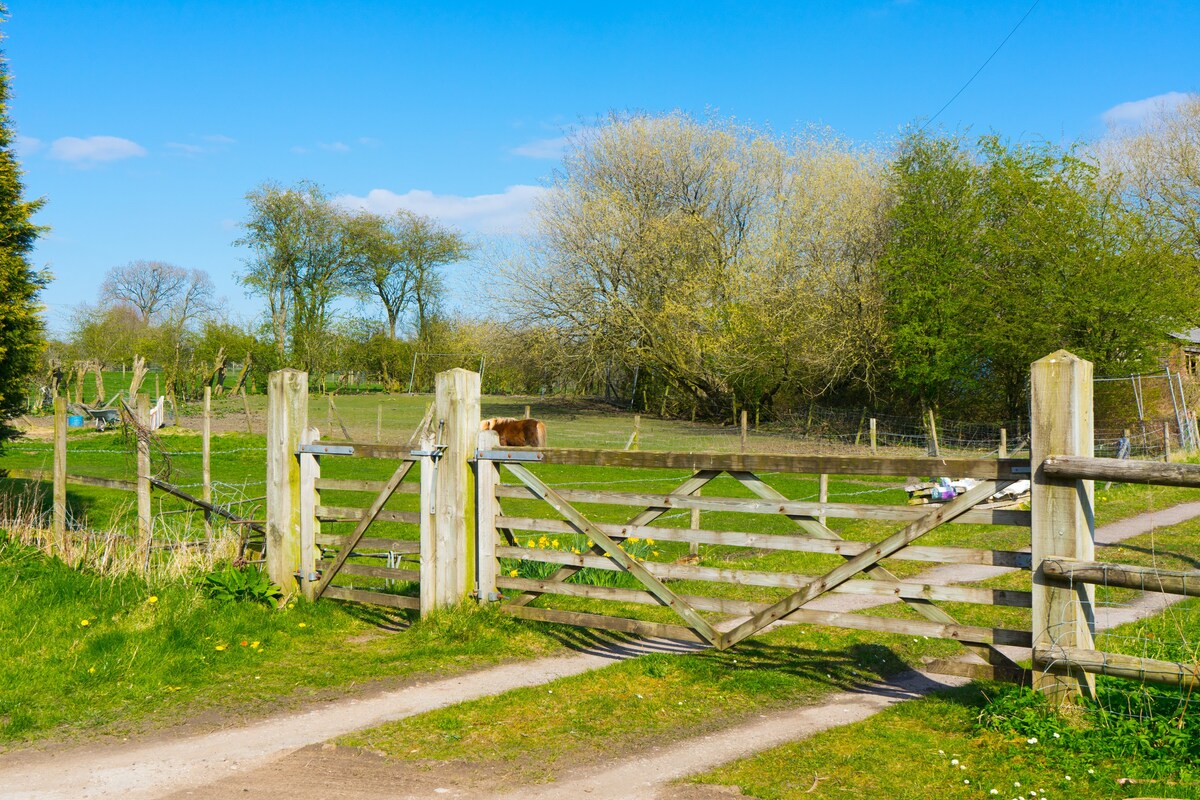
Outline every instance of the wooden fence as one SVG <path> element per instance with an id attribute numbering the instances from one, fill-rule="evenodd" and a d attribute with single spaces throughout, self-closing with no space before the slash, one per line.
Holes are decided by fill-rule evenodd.
<path id="1" fill-rule="evenodd" d="M 721 649 L 775 625 L 800 622 L 958 640 L 976 657 L 970 662 L 941 662 L 933 668 L 964 674 L 1017 679 L 1027 675 L 1008 646 L 1032 654 L 1034 684 L 1058 700 L 1093 693 L 1095 673 L 1196 686 L 1197 666 L 1099 652 L 1094 645 L 1094 585 L 1098 583 L 1198 596 L 1200 572 L 1167 572 L 1094 562 L 1093 483 L 1095 479 L 1200 487 L 1200 467 L 1093 458 L 1091 364 L 1062 350 L 1031 365 L 1031 459 L 899 458 L 683 453 L 565 449 L 500 449 L 493 432 L 479 433 L 479 378 L 456 369 L 438 376 L 435 427 L 417 450 L 377 444 L 320 441 L 307 426 L 307 382 L 304 374 L 285 371 L 272 375 L 269 435 L 268 561 L 275 581 L 308 593 L 379 602 L 377 598 L 331 587 L 334 574 L 394 579 L 396 569 L 360 563 L 384 551 L 419 558 L 420 601 L 385 599 L 390 604 L 420 605 L 421 611 L 458 602 L 470 594 L 514 616 L 703 641 Z M 816 502 L 789 499 L 761 478 L 766 473 L 814 475 L 937 476 L 975 479 L 979 483 L 946 504 L 913 507 L 827 502 L 824 489 Z M 719 568 L 682 560 L 670 563 L 631 557 L 639 540 L 833 556 L 815 575 Z M 539 464 L 688 470 L 690 475 L 665 494 L 555 487 L 539 476 Z M 900 579 L 883 564 L 884 559 L 1002 566 L 1031 572 L 1029 589 L 1005 590 Z M 941 525 L 960 523 L 1029 527 L 1029 550 L 931 546 L 919 541 Z M 663 515 L 676 512 L 720 512 L 723 519 L 768 515 L 791 521 L 793 534 L 661 525 Z M 921 619 L 820 611 L 806 607 L 828 593 L 867 594 L 900 600 Z M 393 459 L 398 467 L 388 482 L 323 480 L 318 461 L 337 456 Z M 947 602 L 1031 608 L 1030 629 L 961 624 L 939 604 Z M 867 519 L 895 523 L 896 530 L 874 542 L 847 541 L 823 522 L 828 519 Z M 579 600 L 661 606 L 673 619 L 648 620 L 578 609 Z M 420 543 L 366 537 L 373 521 L 390 519 L 418 526 Z M 322 505 L 320 489 L 368 491 L 375 498 L 366 510 Z M 1018 479 L 1032 481 L 1029 511 L 999 507 L 991 498 Z M 765 587 L 783 595 L 766 603 L 700 590 L 704 586 Z M 383 509 L 396 491 L 421 493 L 416 519 Z M 335 539 L 320 535 L 320 522 L 357 520 L 353 534 Z M 714 481 L 724 474 L 752 497 L 713 495 Z M 574 548 L 544 547 L 542 537 L 571 537 Z M 401 482 L 414 464 L 419 465 L 420 487 Z M 615 517 L 618 508 L 637 509 L 633 516 Z M 567 609 L 541 599 L 553 597 L 566 600 Z M 525 564 L 549 565 L 535 576 Z M 337 548 L 322 559 L 320 545 Z"/>

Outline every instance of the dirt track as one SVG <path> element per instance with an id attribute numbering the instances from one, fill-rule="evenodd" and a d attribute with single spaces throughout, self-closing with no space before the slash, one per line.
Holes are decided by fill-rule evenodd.
<path id="1" fill-rule="evenodd" d="M 368 696 L 345 699 L 322 707 L 197 736 L 115 743 L 75 749 L 9 753 L 0 758 L 0 798 L 7 800 L 66 800 L 76 798 L 120 797 L 125 800 L 286 796 L 294 800 L 353 800 L 385 796 L 398 798 L 487 797 L 520 800 L 560 797 L 699 799 L 729 796 L 728 790 L 713 787 L 667 786 L 668 782 L 775 745 L 870 716 L 889 705 L 961 680 L 905 673 L 889 684 L 865 686 L 859 691 L 834 694 L 813 706 L 785 710 L 702 737 L 631 755 L 626 760 L 570 769 L 553 784 L 521 787 L 497 787 L 484 769 L 476 765 L 416 765 L 396 763 L 353 748 L 334 748 L 320 744 L 342 734 L 460 702 L 591 670 L 644 653 L 694 649 L 676 642 L 649 641 L 636 646 L 614 644 L 574 655 L 496 667 L 485 671 Z M 1098 528 L 1097 544 L 1110 544 L 1200 516 L 1200 503 L 1189 503 Z M 1162 603 L 1136 602 L 1096 620 L 1101 628 L 1158 612 Z M 821 598 L 822 607 L 853 610 L 875 599 L 849 595 Z"/>

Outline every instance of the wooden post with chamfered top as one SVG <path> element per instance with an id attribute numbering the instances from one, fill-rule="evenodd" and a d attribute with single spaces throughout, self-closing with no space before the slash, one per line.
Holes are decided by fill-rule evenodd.
<path id="1" fill-rule="evenodd" d="M 1093 481 L 1055 478 L 1046 474 L 1042 464 L 1049 456 L 1094 456 L 1092 364 L 1062 349 L 1032 364 L 1031 372 L 1031 464 L 1032 468 L 1031 519 L 1033 584 L 1032 607 L 1035 686 L 1054 701 L 1064 704 L 1084 694 L 1095 695 L 1095 677 L 1069 664 L 1039 661 L 1039 654 L 1046 655 L 1062 648 L 1093 649 L 1093 612 L 1094 586 L 1084 583 L 1066 584 L 1051 579 L 1041 567 L 1043 561 L 1056 556 L 1090 562 L 1094 552 Z"/>
<path id="2" fill-rule="evenodd" d="M 268 386 L 267 443 L 266 559 L 269 576 L 288 596 L 297 590 L 296 574 L 301 570 L 301 539 L 300 466 L 297 456 L 297 449 L 308 426 L 308 373 L 293 369 L 284 369 L 270 373 Z"/>

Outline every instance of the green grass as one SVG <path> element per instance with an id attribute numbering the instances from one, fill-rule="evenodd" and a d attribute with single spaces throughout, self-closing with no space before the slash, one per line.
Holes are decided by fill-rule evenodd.
<path id="1" fill-rule="evenodd" d="M 228 714 L 261 714 L 279 709 L 279 700 L 295 704 L 311 698 L 340 695 L 385 677 L 390 681 L 430 674 L 451 674 L 509 659 L 527 658 L 555 651 L 559 644 L 538 630 L 471 606 L 434 616 L 396 634 L 388 630 L 408 625 L 408 617 L 366 607 L 331 602 L 290 604 L 279 610 L 245 603 L 219 603 L 180 583 L 152 586 L 133 576 L 114 578 L 81 573 L 0 537 L 0 723 L 0 743 L 8 745 L 87 733 L 118 733 L 179 722 L 208 708 Z"/>
<path id="2" fill-rule="evenodd" d="M 884 797 L 899 800 L 923 800 L 930 797 L 1029 798 L 1034 790 L 1039 798 L 1077 798 L 1081 800 L 1122 797 L 1200 798 L 1195 758 L 1200 755 L 1194 720 L 1188 723 L 1191 747 L 1162 747 L 1162 740 L 1141 740 L 1137 733 L 1148 728 L 1138 723 L 1123 729 L 1120 719 L 1105 725 L 1093 719 L 1078 727 L 1043 711 L 1030 693 L 1010 687 L 973 685 L 897 705 L 865 721 L 833 729 L 800 742 L 791 743 L 695 777 L 692 782 L 739 786 L 746 794 L 766 800 L 797 800 L 804 798 Z M 989 730 L 979 722 L 990 713 L 1018 712 L 1019 720 L 1000 719 Z M 1121 777 L 1143 781 L 1137 785 L 1120 786 Z"/>
<path id="3" fill-rule="evenodd" d="M 814 702 L 828 693 L 896 673 L 905 667 L 895 653 L 916 656 L 911 641 L 886 636 L 884 642 L 857 633 L 804 627 L 774 632 L 725 652 L 707 651 L 694 654 L 649 654 L 588 673 L 461 704 L 343 737 L 339 743 L 368 748 L 389 757 L 405 761 L 460 760 L 484 765 L 495 780 L 547 780 L 586 756 L 613 756 L 721 728 L 770 709 Z"/>

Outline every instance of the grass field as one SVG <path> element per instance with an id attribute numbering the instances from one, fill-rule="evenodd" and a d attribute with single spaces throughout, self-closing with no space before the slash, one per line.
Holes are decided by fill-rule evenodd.
<path id="1" fill-rule="evenodd" d="M 0 644 L 14 654 L 0 672 L 0 685 L 13 687 L 0 704 L 0 733 L 11 743 L 72 732 L 167 724 L 206 708 L 250 710 L 273 697 L 310 696 L 385 672 L 406 674 L 543 652 L 555 646 L 545 627 L 483 617 L 419 626 L 399 636 L 378 635 L 376 611 L 325 602 L 275 613 L 253 608 L 216 609 L 187 585 L 133 576 L 106 578 L 53 569 L 11 544 L 3 555 L 0 579 L 11 585 Z M 738 715 L 811 699 L 856 681 L 894 673 L 905 665 L 962 652 L 955 642 L 799 626 L 755 638 L 729 653 L 655 657 L 613 667 L 602 679 L 570 679 L 550 687 L 569 713 L 546 715 L 549 698 L 533 690 L 425 716 L 354 739 L 403 758 L 400 743 L 418 740 L 418 758 L 452 758 L 472 741 L 488 748 L 517 775 L 546 770 L 562 755 L 604 751 L 615 740 L 647 743 L 727 722 Z M 215 492 L 250 517 L 261 518 L 265 443 L 261 433 L 245 433 L 242 400 L 219 400 L 220 431 L 213 441 Z M 536 398 L 484 398 L 484 416 L 523 416 L 525 403 L 550 426 L 552 446 L 625 447 L 633 417 L 580 403 L 542 403 Z M 543 464 L 533 470 L 552 487 L 664 493 L 688 476 L 684 471 L 596 468 Z M 840 562 L 833 556 L 704 545 L 697 556 L 700 567 L 814 574 Z M 131 442 L 121 434 L 84 431 L 70 435 L 69 472 L 115 478 L 132 476 Z M 639 438 L 642 448 L 731 451 L 739 446 L 736 429 L 643 419 Z M 1200 563 L 1199 527 L 1192 524 L 1127 542 L 1114 560 L 1175 566 Z M 1145 623 L 1141 630 L 1112 633 L 1113 650 L 1156 646 L 1155 657 L 1195 655 L 1195 609 L 1182 616 Z M 128 529 L 132 519 L 131 494 L 72 486 L 68 497 L 76 519 L 92 528 Z M 1097 493 L 1098 525 L 1195 497 L 1187 490 L 1118 486 Z M 926 536 L 929 544 L 990 549 L 1019 549 L 1029 544 L 1026 529 L 953 524 Z M 194 491 L 199 481 L 199 437 L 191 431 L 166 429 L 154 463 L 170 466 L 169 480 Z M 904 503 L 903 479 L 830 476 L 829 500 L 873 504 Z M 405 442 L 425 410 L 428 397 L 392 397 L 385 399 L 382 441 Z M 375 441 L 379 396 L 337 396 L 336 412 L 357 440 Z M 794 523 L 776 516 L 702 512 L 702 527 L 761 533 L 794 533 Z M 964 624 L 1028 629 L 1028 610 L 946 604 Z M 199 519 L 176 500 L 156 494 L 161 536 L 193 539 L 201 534 Z M 673 611 L 656 607 L 559 597 L 555 607 L 674 622 Z M 396 466 L 390 461 L 327 457 L 322 462 L 323 478 L 385 479 Z M 50 463 L 49 442 L 33 438 L 12 444 L 0 467 L 44 470 Z M 784 590 L 679 581 L 676 590 L 742 600 L 771 601 Z M 791 499 L 816 499 L 818 476 L 772 474 L 761 477 Z M 829 525 L 847 540 L 878 541 L 896 524 L 830 519 Z M 641 542 L 636 551 L 642 558 L 671 562 L 687 557 L 686 543 Z M 625 522 L 631 509 L 583 503 L 579 508 L 598 522 Z M 705 488 L 705 495 L 749 497 L 748 489 L 724 476 Z M 364 506 L 370 497 L 362 493 L 324 491 L 324 505 Z M 505 513 L 549 516 L 538 500 L 504 500 Z M 341 576 L 339 582 L 410 593 L 415 585 Z M 1028 588 L 1028 573 L 1013 573 L 983 584 L 995 588 Z M 329 429 L 328 400 L 312 397 L 309 421 Z M 414 540 L 413 526 L 381 522 L 373 533 Z M 905 578 L 929 565 L 895 560 L 888 568 Z M 415 511 L 416 495 L 396 495 L 387 508 Z M 674 512 L 658 523 L 687 528 L 689 512 Z M 29 481 L 4 480 L 0 489 L 10 494 L 28 491 Z M 501 716 L 529 729 L 509 742 Z M 260 424 L 264 398 L 250 396 L 252 425 Z M 550 549 L 583 547 L 582 538 L 563 536 Z M 55 697 L 94 696 L 96 703 L 58 704 Z M 1101 590 L 1100 602 L 1119 602 L 1127 596 L 1118 590 Z M 450 642 L 436 640 L 447 625 L 458 625 Z M 323 525 L 323 532 L 347 532 L 345 523 Z M 505 564 L 522 575 L 537 564 Z M 793 795 L 768 786 L 763 797 Z M 41 663 L 52 665 L 53 680 L 44 680 Z M 510 758 L 516 740 L 528 754 Z M 31 632 L 18 620 L 38 619 Z M 865 613 L 907 614 L 894 608 Z M 530 748 L 530 739 L 555 744 Z M 355 658 L 337 657 L 346 646 Z"/>

